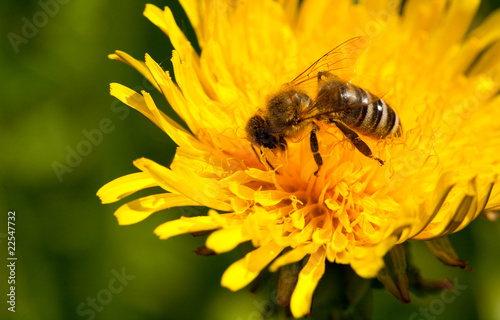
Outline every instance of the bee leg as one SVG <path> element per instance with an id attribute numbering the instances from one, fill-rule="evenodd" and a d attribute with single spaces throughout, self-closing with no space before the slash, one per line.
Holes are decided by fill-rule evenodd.
<path id="1" fill-rule="evenodd" d="M 282 151 L 286 151 L 287 149 L 287 143 L 283 136 L 280 136 L 279 139 L 279 146 L 281 150 Z"/>
<path id="2" fill-rule="evenodd" d="M 384 161 L 376 157 L 374 157 L 371 150 L 365 142 L 359 137 L 357 133 L 356 133 L 341 122 L 336 120 L 337 119 L 330 119 L 331 122 L 335 123 L 335 124 L 342 132 L 354 145 L 362 154 L 368 157 L 378 161 L 381 165 L 384 165 Z"/>
<path id="3" fill-rule="evenodd" d="M 319 152 L 319 147 L 316 132 L 316 128 L 311 131 L 310 136 L 310 144 L 311 150 L 313 153 L 314 159 L 318 167 L 318 168 L 314 173 L 314 175 L 317 175 L 323 163 L 322 157 L 321 156 Z"/>
<path id="4" fill-rule="evenodd" d="M 279 171 L 278 173 L 275 169 L 267 159 L 266 158 L 266 162 L 270 168 L 274 171 L 279 175 Z M 258 154 L 253 145 L 251 145 L 252 149 L 254 152 L 257 158 L 260 160 L 261 158 Z M 261 151 L 261 156 L 262 154 L 262 149 Z"/>

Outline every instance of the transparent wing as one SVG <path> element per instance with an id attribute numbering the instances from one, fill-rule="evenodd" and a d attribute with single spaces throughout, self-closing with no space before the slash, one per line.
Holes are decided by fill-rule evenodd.
<path id="1" fill-rule="evenodd" d="M 300 86 L 306 86 L 317 81 L 317 76 L 319 71 L 323 71 L 330 72 L 334 74 L 345 81 L 351 80 L 354 74 L 354 67 L 360 57 L 364 54 L 370 43 L 370 37 L 366 36 L 361 36 L 359 37 L 351 38 L 328 52 L 290 82 L 286 85 L 293 87 Z"/>

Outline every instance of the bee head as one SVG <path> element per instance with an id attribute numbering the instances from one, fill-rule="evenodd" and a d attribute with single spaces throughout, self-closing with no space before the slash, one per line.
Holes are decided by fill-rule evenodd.
<path id="1" fill-rule="evenodd" d="M 260 147 L 266 147 L 264 148 L 274 149 L 278 147 L 279 141 L 277 137 L 273 134 L 271 129 L 265 119 L 259 115 L 254 115 L 248 122 L 246 128 L 247 137 L 250 142 Z"/>

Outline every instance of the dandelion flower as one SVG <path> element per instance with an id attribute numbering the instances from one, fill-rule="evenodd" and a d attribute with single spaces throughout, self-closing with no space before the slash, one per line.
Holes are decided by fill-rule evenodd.
<path id="1" fill-rule="evenodd" d="M 216 253 L 226 252 L 249 240 L 255 249 L 228 267 L 222 276 L 222 285 L 232 290 L 244 288 L 267 267 L 272 271 L 302 262 L 297 281 L 288 286 L 291 313 L 298 318 L 310 312 L 313 293 L 329 262 L 348 266 L 362 278 L 377 278 L 401 300 L 408 301 L 406 268 L 400 269 L 406 254 L 401 244 L 410 239 L 425 241 L 438 258 L 447 264 L 466 267 L 466 263 L 457 257 L 446 236 L 462 229 L 484 212 L 496 211 L 500 206 L 499 172 L 500 118 L 500 12 L 493 13 L 480 25 L 468 32 L 480 0 L 409 0 L 404 3 L 392 0 L 340 1 L 316 0 L 296 1 L 244 0 L 180 0 L 196 33 L 201 51 L 199 55 L 177 25 L 170 10 L 147 5 L 144 14 L 168 36 L 174 47 L 172 59 L 175 81 L 146 53 L 145 63 L 119 51 L 109 57 L 132 65 L 159 90 L 190 130 L 185 129 L 159 110 L 148 91 L 137 92 L 117 83 L 111 83 L 111 94 L 147 117 L 171 137 L 178 147 L 169 169 L 145 157 L 133 162 L 139 171 L 114 180 L 97 191 L 103 203 L 115 202 L 143 189 L 159 186 L 166 192 L 128 202 L 114 213 L 122 225 L 136 223 L 159 211 L 173 207 L 204 206 L 210 208 L 208 215 L 185 217 L 163 223 L 154 231 L 162 240 L 181 234 L 210 231 L 205 247 Z M 285 154 L 266 153 L 256 156 L 244 130 L 249 118 L 264 106 L 269 96 L 335 46 L 351 38 L 362 35 L 371 37 L 371 45 L 356 64 L 356 73 L 368 79 L 363 87 L 373 91 L 377 85 L 384 93 L 384 99 L 398 114 L 404 127 L 403 135 L 397 139 L 378 140 L 363 138 L 377 157 L 385 161 L 384 166 L 358 152 L 335 126 L 318 132 L 319 149 L 324 162 L 319 172 L 307 139 L 290 143 Z"/>

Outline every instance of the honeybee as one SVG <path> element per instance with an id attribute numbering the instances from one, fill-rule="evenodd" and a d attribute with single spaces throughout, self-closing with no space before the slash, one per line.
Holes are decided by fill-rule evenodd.
<path id="1" fill-rule="evenodd" d="M 349 39 L 325 54 L 292 81 L 284 85 L 281 91 L 269 98 L 266 107 L 248 120 L 246 127 L 247 138 L 252 144 L 262 148 L 285 151 L 287 147 L 287 141 L 297 141 L 303 138 L 306 134 L 310 132 L 310 147 L 318 168 L 314 175 L 318 173 L 323 163 L 319 150 L 318 141 L 316 133 L 319 129 L 319 124 L 335 125 L 353 144 L 357 150 L 364 155 L 377 161 L 383 166 L 384 161 L 374 156 L 368 145 L 360 138 L 358 134 L 379 140 L 392 136 L 396 137 L 402 135 L 402 125 L 396 112 L 383 100 L 376 95 L 351 83 L 354 76 L 354 66 L 369 46 L 370 37 L 362 36 Z M 317 95 L 314 100 L 304 90 L 317 82 Z"/>

